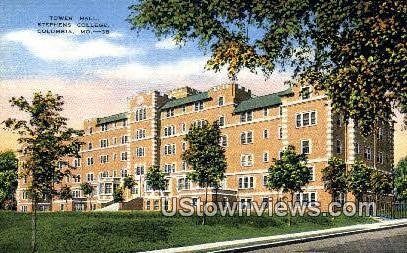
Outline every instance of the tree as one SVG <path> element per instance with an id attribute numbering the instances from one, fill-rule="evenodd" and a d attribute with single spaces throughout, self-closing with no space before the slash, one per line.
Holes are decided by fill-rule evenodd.
<path id="1" fill-rule="evenodd" d="M 161 191 L 165 190 L 166 186 L 166 181 L 164 172 L 157 166 L 153 166 L 149 168 L 146 174 L 146 180 L 148 185 L 155 191 Z"/>
<path id="2" fill-rule="evenodd" d="M 221 132 L 217 123 L 215 122 L 212 124 L 205 124 L 202 126 L 192 126 L 190 130 L 185 137 L 184 140 L 188 142 L 188 147 L 182 155 L 183 160 L 191 167 L 191 171 L 187 175 L 188 179 L 198 184 L 200 187 L 205 188 L 205 193 L 204 208 L 202 224 L 206 224 L 206 213 L 205 211 L 207 207 L 208 197 L 208 187 L 217 187 L 224 178 L 227 165 L 225 155 L 225 149 L 220 144 Z"/>
<path id="3" fill-rule="evenodd" d="M 62 187 L 61 188 L 59 192 L 59 197 L 61 200 L 65 200 L 67 202 L 70 198 L 71 200 L 73 196 L 72 195 L 71 188 L 68 186 L 66 185 Z"/>
<path id="4" fill-rule="evenodd" d="M 370 181 L 373 170 L 367 166 L 361 161 L 356 161 L 351 167 L 351 169 L 348 175 L 348 188 L 352 193 L 355 197 L 358 202 L 362 201 L 363 195 L 367 193 L 371 188 L 371 183 Z"/>
<path id="5" fill-rule="evenodd" d="M 370 180 L 370 187 L 372 192 L 375 196 L 376 205 L 380 200 L 380 198 L 387 195 L 391 193 L 393 189 L 392 182 L 393 182 L 392 175 L 376 169 L 372 172 Z"/>
<path id="6" fill-rule="evenodd" d="M 128 189 L 130 192 L 131 190 L 136 184 L 136 183 L 132 176 L 130 175 L 126 177 L 123 180 L 123 185 L 124 189 Z"/>
<path id="7" fill-rule="evenodd" d="M 128 19 L 134 30 L 151 29 L 158 38 L 171 36 L 180 46 L 189 41 L 197 41 L 200 47 L 206 51 L 210 50 L 211 56 L 207 63 L 207 68 L 219 71 L 226 66 L 230 78 L 234 80 L 241 69 L 246 68 L 255 73 L 261 70 L 267 78 L 276 68 L 289 69 L 293 74 L 292 82 L 307 83 L 325 91 L 333 101 L 333 108 L 343 114 L 346 119 L 353 118 L 365 134 L 371 131 L 376 122 L 391 122 L 393 113 L 392 108 L 396 105 L 403 113 L 407 112 L 406 57 L 406 28 L 405 24 L 406 2 L 399 0 L 367 1 L 351 1 L 324 0 L 314 1 L 300 0 L 256 1 L 238 0 L 192 1 L 186 0 L 172 1 L 142 0 L 129 7 L 131 13 Z"/>
<path id="8" fill-rule="evenodd" d="M 294 205 L 294 192 L 303 192 L 302 188 L 310 181 L 311 177 L 311 173 L 308 167 L 306 166 L 307 162 L 307 156 L 303 154 L 297 154 L 295 151 L 295 146 L 289 145 L 283 152 L 281 158 L 277 159 L 273 158 L 273 163 L 269 169 L 268 174 L 267 181 L 267 185 L 269 189 L 279 191 L 281 190 L 285 193 L 290 193 L 291 200 Z M 291 227 L 291 213 L 289 209 L 289 224 Z"/>
<path id="9" fill-rule="evenodd" d="M 17 172 L 18 166 L 18 161 L 13 151 L 4 151 L 0 153 L 0 209 L 15 209 L 16 205 L 15 197 L 14 196 L 16 192 L 18 182 L 17 180 L 18 176 Z"/>
<path id="10" fill-rule="evenodd" d="M 407 200 L 407 157 L 404 158 L 400 160 L 395 168 L 395 176 L 394 180 L 395 186 L 397 193 L 397 198 L 400 200 Z"/>
<path id="11" fill-rule="evenodd" d="M 85 182 L 81 184 L 80 187 L 83 192 L 87 197 L 89 201 L 89 210 L 92 210 L 91 198 L 94 191 L 94 189 L 92 185 L 88 182 Z"/>
<path id="12" fill-rule="evenodd" d="M 117 187 L 114 191 L 113 196 L 113 200 L 115 203 L 120 202 L 122 202 L 124 200 L 123 195 L 123 189 L 121 187 Z"/>
<path id="13" fill-rule="evenodd" d="M 347 189 L 346 172 L 346 166 L 342 159 L 335 157 L 331 157 L 328 162 L 328 166 L 323 169 L 322 172 L 323 176 L 322 177 L 324 184 L 325 191 L 331 194 L 332 201 L 334 202 L 335 196 L 345 193 Z"/>
<path id="14" fill-rule="evenodd" d="M 37 229 L 37 204 L 39 200 L 57 195 L 59 194 L 54 188 L 54 184 L 60 182 L 66 176 L 70 176 L 70 169 L 75 169 L 67 161 L 69 157 L 79 158 L 79 151 L 82 144 L 77 137 L 83 135 L 82 131 L 75 130 L 67 126 L 67 119 L 60 115 L 64 104 L 62 96 L 52 94 L 50 91 L 45 94 L 39 92 L 34 94 L 32 100 L 30 101 L 23 97 L 16 98 L 14 97 L 10 100 L 11 106 L 16 107 L 21 111 L 27 113 L 29 120 L 19 120 L 14 118 L 10 118 L 3 122 L 6 127 L 16 132 L 21 136 L 17 139 L 23 149 L 19 152 L 23 153 L 21 172 L 24 176 L 30 177 L 30 183 L 28 191 L 32 201 L 32 252 L 37 252 L 37 247 L 36 237 Z"/>

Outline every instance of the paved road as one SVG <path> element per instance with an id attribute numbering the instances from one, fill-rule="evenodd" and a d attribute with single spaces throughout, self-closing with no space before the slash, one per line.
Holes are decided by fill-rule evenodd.
<path id="1" fill-rule="evenodd" d="M 373 253 L 396 252 L 400 252 L 407 253 L 407 227 L 401 227 L 392 229 L 353 235 L 343 236 L 335 238 L 326 239 L 315 241 L 284 246 L 258 250 L 250 252 L 258 253 L 275 252 L 329 252 L 327 253 L 336 252 L 360 252 Z"/>

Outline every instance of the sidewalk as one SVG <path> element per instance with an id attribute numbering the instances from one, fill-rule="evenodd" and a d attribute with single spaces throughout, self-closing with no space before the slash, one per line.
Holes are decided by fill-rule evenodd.
<path id="1" fill-rule="evenodd" d="M 339 236 L 388 229 L 403 226 L 407 226 L 407 219 L 399 219 L 397 220 L 388 220 L 370 224 L 362 224 L 321 230 L 279 235 L 253 238 L 204 244 L 182 247 L 159 250 L 147 251 L 151 253 L 165 253 L 194 252 L 241 252 L 250 249 L 252 250 L 257 249 L 270 247 L 316 240 Z"/>

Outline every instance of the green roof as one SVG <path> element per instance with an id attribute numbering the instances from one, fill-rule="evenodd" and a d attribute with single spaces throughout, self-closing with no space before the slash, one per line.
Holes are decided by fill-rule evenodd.
<path id="1" fill-rule="evenodd" d="M 99 118 L 97 118 L 97 125 L 99 125 L 114 122 L 126 119 L 128 118 L 127 115 L 127 113 L 118 113 L 120 114 L 116 114 L 105 117 Z"/>
<path id="2" fill-rule="evenodd" d="M 290 87 L 289 89 L 279 92 L 266 95 L 252 98 L 243 101 L 239 104 L 237 106 L 234 111 L 234 113 L 240 113 L 248 111 L 256 110 L 257 109 L 270 107 L 280 105 L 281 103 L 281 97 L 284 96 L 293 94 L 293 93 Z"/>
<path id="3" fill-rule="evenodd" d="M 199 101 L 210 99 L 208 92 L 204 92 L 200 93 L 192 95 L 182 98 L 177 99 L 173 99 L 169 101 L 161 108 L 163 110 L 178 107 L 189 104 Z"/>

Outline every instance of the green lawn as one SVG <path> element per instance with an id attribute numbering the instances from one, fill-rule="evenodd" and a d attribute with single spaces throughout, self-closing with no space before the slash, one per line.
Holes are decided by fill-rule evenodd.
<path id="1" fill-rule="evenodd" d="M 200 217 L 164 217 L 160 213 L 132 212 L 118 212 L 114 213 L 40 213 L 38 220 L 38 230 L 39 252 L 131 252 L 190 245 L 212 242 L 297 232 L 321 229 L 363 223 L 375 222 L 371 218 L 355 217 L 338 217 L 333 220 L 327 217 L 294 217 L 292 226 L 288 228 L 286 218 L 276 217 L 208 217 L 208 224 L 204 226 L 200 225 Z M 31 218 L 30 214 L 7 212 L 0 212 L 0 252 L 29 252 L 31 235 Z"/>

